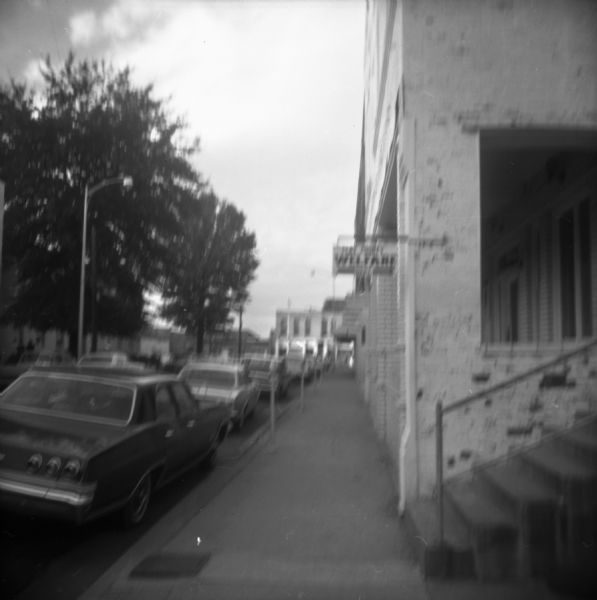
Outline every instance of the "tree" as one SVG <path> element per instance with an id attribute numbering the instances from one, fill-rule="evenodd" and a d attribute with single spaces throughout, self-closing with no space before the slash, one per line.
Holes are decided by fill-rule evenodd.
<path id="1" fill-rule="evenodd" d="M 230 203 L 219 200 L 212 190 L 208 190 L 197 200 L 188 205 L 183 233 L 175 239 L 171 245 L 170 267 L 163 280 L 162 293 L 164 301 L 162 315 L 190 331 L 196 332 L 196 352 L 202 353 L 204 335 L 228 320 L 229 314 L 240 298 L 248 299 L 248 286 L 253 279 L 259 262 L 256 256 L 256 241 L 254 233 L 247 231 L 245 224 L 245 215 Z"/>
<path id="2" fill-rule="evenodd" d="M 133 177 L 134 189 L 126 195 L 116 186 L 105 187 L 92 198 L 89 222 L 95 224 L 97 244 L 98 320 L 100 332 L 126 335 L 138 331 L 145 323 L 143 291 L 158 284 L 169 255 L 168 240 L 180 234 L 182 208 L 190 196 L 197 196 L 204 185 L 188 159 L 198 148 L 198 141 L 182 142 L 185 122 L 168 116 L 164 102 L 154 98 L 152 86 L 134 87 L 129 69 L 117 71 L 103 62 L 76 61 L 71 53 L 62 67 L 56 71 L 48 58 L 42 70 L 43 84 L 38 92 L 13 81 L 7 86 L 0 86 L 0 176 L 6 183 L 5 250 L 18 264 L 18 294 L 2 318 L 17 325 L 29 325 L 43 331 L 53 328 L 70 331 L 71 342 L 76 340 L 84 189 L 105 179 L 125 174 Z M 87 309 L 84 329 L 89 331 L 90 313 Z M 91 302 L 88 280 L 86 307 Z"/>

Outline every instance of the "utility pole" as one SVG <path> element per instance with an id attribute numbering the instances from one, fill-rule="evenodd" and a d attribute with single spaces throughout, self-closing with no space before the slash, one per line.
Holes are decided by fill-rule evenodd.
<path id="1" fill-rule="evenodd" d="M 4 209 L 4 194 L 5 186 L 4 182 L 0 179 L 0 301 L 1 297 L 2 269 L 2 259 L 3 237 L 3 231 Z"/>
<path id="2" fill-rule="evenodd" d="M 96 228 L 95 218 L 93 219 L 91 229 L 91 292 L 92 296 L 91 307 L 91 329 L 92 333 L 91 350 L 93 352 L 97 351 L 98 328 L 97 315 L 97 251 Z"/>

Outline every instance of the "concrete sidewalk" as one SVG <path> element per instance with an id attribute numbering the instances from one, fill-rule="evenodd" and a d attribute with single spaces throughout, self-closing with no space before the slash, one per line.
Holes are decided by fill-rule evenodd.
<path id="1" fill-rule="evenodd" d="M 322 383 L 306 387 L 304 413 L 297 400 L 279 425 L 274 443 L 263 441 L 248 464 L 214 499 L 195 514 L 166 541 L 157 541 L 150 533 L 123 557 L 83 595 L 83 599 L 181 599 L 192 598 L 221 599 L 315 598 L 421 600 L 428 597 L 414 560 L 406 532 L 396 513 L 397 501 L 386 457 L 373 431 L 367 410 L 360 400 L 355 382 L 349 372 L 327 374 Z M 143 557 L 153 557 L 153 566 L 138 578 L 130 575 Z M 160 569 L 183 572 L 175 576 L 156 577 Z M 201 559 L 208 559 L 202 569 L 197 572 Z"/>

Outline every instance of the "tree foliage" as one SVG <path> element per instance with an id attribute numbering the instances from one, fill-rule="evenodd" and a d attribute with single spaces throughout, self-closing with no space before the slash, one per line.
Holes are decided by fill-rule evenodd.
<path id="1" fill-rule="evenodd" d="M 125 174 L 133 177 L 134 187 L 129 193 L 113 185 L 99 190 L 90 200 L 89 223 L 95 223 L 97 234 L 100 332 L 129 334 L 139 330 L 144 324 L 143 291 L 159 284 L 171 255 L 170 240 L 180 240 L 185 211 L 195 204 L 204 184 L 188 160 L 198 149 L 198 140 L 184 143 L 185 122 L 170 118 L 163 102 L 154 98 L 152 86 L 134 87 L 129 69 L 117 71 L 102 62 L 76 61 L 71 53 L 60 69 L 55 69 L 48 58 L 42 71 L 43 83 L 38 92 L 16 82 L 0 87 L 0 178 L 6 182 L 5 253 L 18 264 L 18 295 L 3 318 L 17 325 L 29 325 L 43 331 L 53 328 L 76 332 L 84 190 L 106 179 Z M 89 323 L 89 311 L 86 312 L 85 330 Z"/>
<path id="2" fill-rule="evenodd" d="M 196 333 L 196 350 L 201 353 L 204 333 L 212 331 L 218 325 L 225 323 L 231 310 L 240 303 L 248 301 L 248 286 L 254 278 L 259 263 L 256 254 L 256 236 L 246 229 L 246 216 L 233 205 L 219 198 L 209 189 L 197 201 L 190 204 L 181 235 L 176 237 L 171 247 L 172 253 L 169 268 L 163 279 L 163 295 L 164 299 L 163 316 L 173 320 L 176 324 Z"/>
<path id="3" fill-rule="evenodd" d="M 135 182 L 131 193 L 112 185 L 101 188 L 90 198 L 89 226 L 95 231 L 97 243 L 98 322 L 100 332 L 127 335 L 138 331 L 145 324 L 144 291 L 161 290 L 165 300 L 163 315 L 197 334 L 197 348 L 201 350 L 203 333 L 226 321 L 230 312 L 248 301 L 248 288 L 257 267 L 255 235 L 245 228 L 245 215 L 207 189 L 189 161 L 198 148 L 198 140 L 184 143 L 185 122 L 170 117 L 163 102 L 154 98 L 152 87 L 134 87 L 129 69 L 117 71 L 102 62 L 76 61 L 71 53 L 61 68 L 55 69 L 48 58 L 42 71 L 43 85 L 36 91 L 14 81 L 0 88 L 0 178 L 6 182 L 5 255 L 17 265 L 18 284 L 14 300 L 2 318 L 17 325 L 28 325 L 42 331 L 54 328 L 70 332 L 72 342 L 76 337 L 84 194 L 86 186 L 90 188 L 107 179 L 129 174 Z M 85 330 L 89 330 L 90 310 L 86 310 Z M 90 306 L 89 276 L 86 305 Z"/>

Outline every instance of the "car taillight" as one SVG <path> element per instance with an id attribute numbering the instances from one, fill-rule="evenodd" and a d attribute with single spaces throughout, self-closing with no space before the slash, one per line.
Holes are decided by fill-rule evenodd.
<path id="1" fill-rule="evenodd" d="M 58 457 L 53 457 L 46 463 L 46 474 L 50 476 L 56 476 L 59 472 L 62 465 L 62 460 Z"/>
<path id="2" fill-rule="evenodd" d="M 29 458 L 27 462 L 27 467 L 29 471 L 33 472 L 37 472 L 41 468 L 43 461 L 42 454 L 36 453 Z"/>
<path id="3" fill-rule="evenodd" d="M 62 473 L 63 477 L 68 477 L 74 479 L 80 474 L 81 470 L 81 462 L 77 459 L 71 459 L 67 461 Z"/>

